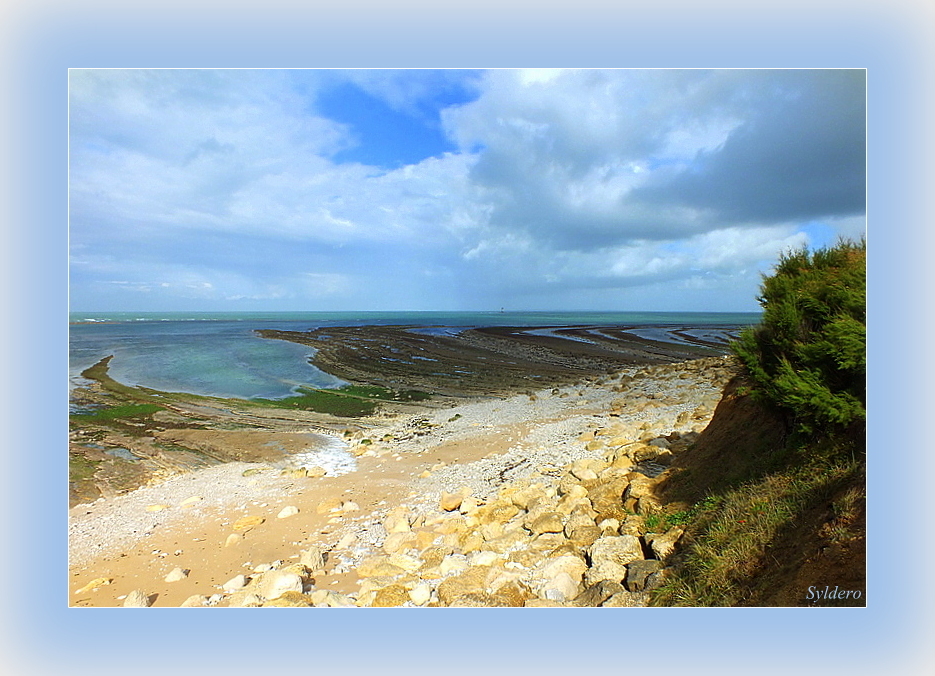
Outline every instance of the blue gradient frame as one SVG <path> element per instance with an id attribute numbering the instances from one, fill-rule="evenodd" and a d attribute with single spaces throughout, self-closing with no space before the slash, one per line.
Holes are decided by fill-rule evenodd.
<path id="1" fill-rule="evenodd" d="M 564 674 L 584 669 L 704 674 L 920 673 L 932 625 L 932 592 L 925 478 L 933 474 L 923 425 L 930 407 L 931 358 L 925 350 L 932 317 L 923 290 L 935 288 L 928 258 L 933 243 L 922 195 L 934 183 L 923 159 L 932 156 L 931 137 L 920 134 L 931 121 L 932 44 L 931 16 L 903 5 L 836 5 L 836 12 L 813 2 L 798 12 L 787 3 L 747 10 L 660 1 L 650 10 L 601 2 L 493 4 L 345 2 L 340 8 L 271 1 L 254 10 L 240 3 L 156 3 L 146 0 L 132 8 L 85 1 L 80 8 L 38 3 L 8 15 L 3 63 L 9 94 L 3 104 L 2 135 L 10 150 L 3 159 L 4 221 L 3 372 L 7 379 L 2 410 L 4 549 L 2 651 L 10 674 L 269 673 L 276 669 L 335 669 L 342 673 L 513 673 Z M 441 610 L 283 611 L 88 610 L 67 608 L 66 544 L 67 336 L 67 68 L 72 67 L 867 67 L 869 98 L 869 504 L 868 609 Z"/>

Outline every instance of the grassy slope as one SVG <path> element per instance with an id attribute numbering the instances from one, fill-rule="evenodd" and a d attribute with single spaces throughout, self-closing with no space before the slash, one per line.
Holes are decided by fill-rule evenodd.
<path id="1" fill-rule="evenodd" d="M 738 380 L 729 385 L 712 421 L 693 447 L 680 456 L 674 474 L 659 487 L 659 496 L 685 523 L 686 533 L 675 562 L 675 575 L 654 597 L 655 605 L 724 606 L 811 605 L 807 597 L 809 586 L 861 590 L 861 599 L 856 605 L 865 604 L 865 481 L 863 455 L 859 440 L 839 439 L 802 443 L 789 433 L 791 426 L 781 414 L 762 405 L 744 393 L 743 383 Z M 854 601 L 821 600 L 821 605 L 855 605 Z"/>

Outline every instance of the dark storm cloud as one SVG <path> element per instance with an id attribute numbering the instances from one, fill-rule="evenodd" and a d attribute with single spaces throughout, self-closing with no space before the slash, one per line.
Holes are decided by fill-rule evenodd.
<path id="1" fill-rule="evenodd" d="M 772 223 L 784 221 L 859 214 L 865 210 L 865 94 L 865 73 L 861 70 L 828 70 L 824 71 L 789 71 L 775 73 L 748 94 L 752 100 L 747 119 L 731 133 L 721 148 L 700 152 L 688 168 L 671 177 L 633 191 L 632 198 L 650 205 L 676 205 L 712 211 L 712 217 L 722 223 L 739 222 Z"/>

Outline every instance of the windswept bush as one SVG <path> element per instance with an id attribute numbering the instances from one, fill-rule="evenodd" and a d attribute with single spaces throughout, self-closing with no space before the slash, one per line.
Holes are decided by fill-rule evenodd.
<path id="1" fill-rule="evenodd" d="M 866 382 L 866 246 L 863 240 L 859 243 L 843 241 L 832 247 L 810 252 L 805 248 L 781 257 L 773 276 L 765 277 L 758 300 L 764 309 L 762 323 L 745 330 L 732 347 L 754 380 L 756 396 L 790 413 L 797 428 L 808 434 L 849 428 L 865 420 Z"/>

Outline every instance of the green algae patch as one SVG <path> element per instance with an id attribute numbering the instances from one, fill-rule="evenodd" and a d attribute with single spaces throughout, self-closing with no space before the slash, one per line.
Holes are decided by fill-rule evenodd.
<path id="1" fill-rule="evenodd" d="M 341 417 L 354 417 L 370 415 L 375 411 L 378 405 L 375 401 L 323 390 L 300 389 L 297 395 L 281 399 L 268 399 L 256 398 L 248 401 L 257 404 L 277 408 L 306 410 L 329 414 Z"/>
<path id="2" fill-rule="evenodd" d="M 253 398 L 249 402 L 276 408 L 307 410 L 342 417 L 355 417 L 371 415 L 375 412 L 381 402 L 410 402 L 423 401 L 432 397 L 430 393 L 414 390 L 406 390 L 398 391 L 377 386 L 357 385 L 350 385 L 337 389 L 323 389 L 299 388 L 296 395 L 280 399 Z"/>
<path id="3" fill-rule="evenodd" d="M 154 404 L 126 404 L 84 413 L 77 413 L 71 414 L 70 418 L 82 421 L 94 422 L 133 419 L 150 416 L 158 411 L 164 410 L 164 407 Z"/>

